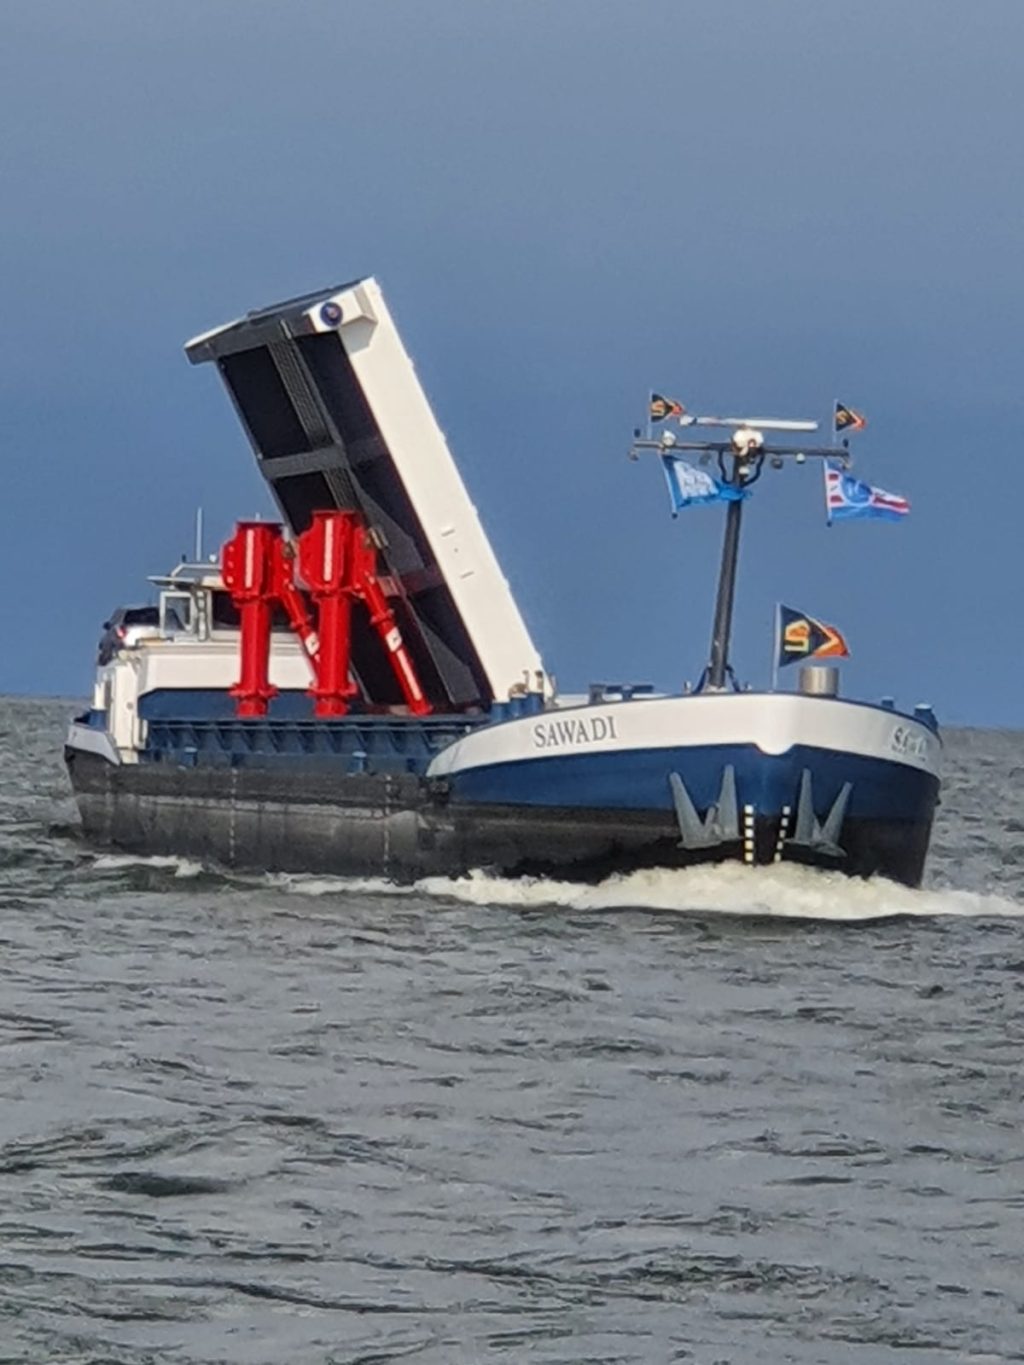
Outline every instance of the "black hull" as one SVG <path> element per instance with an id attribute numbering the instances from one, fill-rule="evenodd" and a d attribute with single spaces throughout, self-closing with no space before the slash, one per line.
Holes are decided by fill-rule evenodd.
<path id="1" fill-rule="evenodd" d="M 65 755 L 87 838 L 98 845 L 131 853 L 186 856 L 238 869 L 346 876 L 379 876 L 406 883 L 430 875 L 458 876 L 478 867 L 505 876 L 531 875 L 595 883 L 612 874 L 657 867 L 672 868 L 731 859 L 761 865 L 793 861 L 857 876 L 881 875 L 913 887 L 921 883 L 931 827 L 932 807 L 910 820 L 847 819 L 842 827 L 842 854 L 797 846 L 780 830 L 778 817 L 757 816 L 746 847 L 738 841 L 698 850 L 680 848 L 679 830 L 671 813 L 488 805 L 450 801 L 445 789 L 415 776 L 336 775 L 312 770 L 301 773 L 243 768 L 185 768 L 162 765 L 115 766 L 92 754 L 69 748 Z"/>

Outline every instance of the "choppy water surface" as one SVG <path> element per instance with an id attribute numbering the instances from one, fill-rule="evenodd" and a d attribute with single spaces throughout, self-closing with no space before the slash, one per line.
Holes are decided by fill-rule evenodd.
<path id="1" fill-rule="evenodd" d="M 949 778 L 926 891 L 916 892 L 783 869 L 752 874 L 739 867 L 633 877 L 589 889 L 472 879 L 395 892 L 374 884 L 225 876 L 182 862 L 99 857 L 78 843 L 58 753 L 67 706 L 19 700 L 0 704 L 0 1058 L 0 1362 L 279 1365 L 483 1362 L 988 1362 L 1024 1359 L 1024 1144 L 1021 1097 L 1024 1038 L 1024 735 L 968 732 L 948 736 Z"/>

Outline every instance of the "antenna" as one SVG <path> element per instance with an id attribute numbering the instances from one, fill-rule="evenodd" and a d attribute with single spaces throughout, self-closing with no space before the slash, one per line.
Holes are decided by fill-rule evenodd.
<path id="1" fill-rule="evenodd" d="M 200 505 L 196 510 L 195 527 L 195 544 L 194 563 L 201 563 L 203 556 L 203 510 Z"/>

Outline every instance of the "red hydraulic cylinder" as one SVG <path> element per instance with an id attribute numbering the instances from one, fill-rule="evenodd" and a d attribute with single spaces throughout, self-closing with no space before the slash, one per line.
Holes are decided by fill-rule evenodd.
<path id="1" fill-rule="evenodd" d="M 347 714 L 350 700 L 357 690 L 350 678 L 351 616 L 351 598 L 346 591 L 324 594 L 319 600 L 320 649 L 318 654 L 317 683 L 311 691 L 314 698 L 314 713 L 319 716 L 336 716 Z"/>
<path id="2" fill-rule="evenodd" d="M 356 528 L 353 546 L 353 568 L 359 594 L 368 608 L 371 624 L 377 632 L 389 654 L 391 665 L 410 710 L 415 716 L 428 714 L 434 709 L 423 693 L 415 668 L 406 648 L 395 617 L 389 606 L 376 574 L 376 553 L 364 529 L 360 526 Z"/>
<path id="3" fill-rule="evenodd" d="M 298 637 L 312 669 L 316 675 L 319 638 L 309 613 L 305 598 L 294 581 L 295 549 L 282 538 L 277 543 L 274 556 L 273 569 L 274 587 L 277 598 L 287 614 L 291 628 Z"/>
<path id="4" fill-rule="evenodd" d="M 351 598 L 354 585 L 352 577 L 353 560 L 352 549 L 359 522 L 355 512 L 314 511 L 312 525 L 298 538 L 298 559 L 301 576 L 318 605 L 319 645 L 316 656 L 317 683 L 311 690 L 316 716 L 339 716 L 347 713 L 350 700 L 357 690 L 350 677 L 351 647 Z"/>
<path id="5" fill-rule="evenodd" d="M 273 562 L 276 548 L 281 542 L 281 527 L 277 524 L 261 522 L 238 522 L 234 537 L 222 547 L 221 562 L 223 581 L 240 613 L 241 629 L 241 678 L 229 692 L 236 700 L 238 717 L 249 718 L 265 716 L 269 702 L 278 692 L 269 679 L 271 627 L 275 590 Z"/>

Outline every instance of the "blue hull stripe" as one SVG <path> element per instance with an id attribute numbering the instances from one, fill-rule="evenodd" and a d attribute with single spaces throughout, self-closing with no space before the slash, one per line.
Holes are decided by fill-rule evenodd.
<path id="1" fill-rule="evenodd" d="M 679 772 L 696 807 L 704 811 L 718 800 L 724 766 L 734 765 L 739 805 L 753 805 L 760 815 L 779 815 L 784 806 L 795 808 L 803 769 L 811 772 L 815 808 L 828 809 L 846 781 L 854 784 L 847 813 L 853 818 L 911 820 L 929 818 L 938 794 L 937 778 L 901 763 L 797 745 L 781 756 L 768 755 L 750 744 L 624 751 L 541 758 L 476 768 L 450 774 L 450 789 L 454 800 L 500 805 L 622 810 L 672 810 L 669 773 Z"/>

